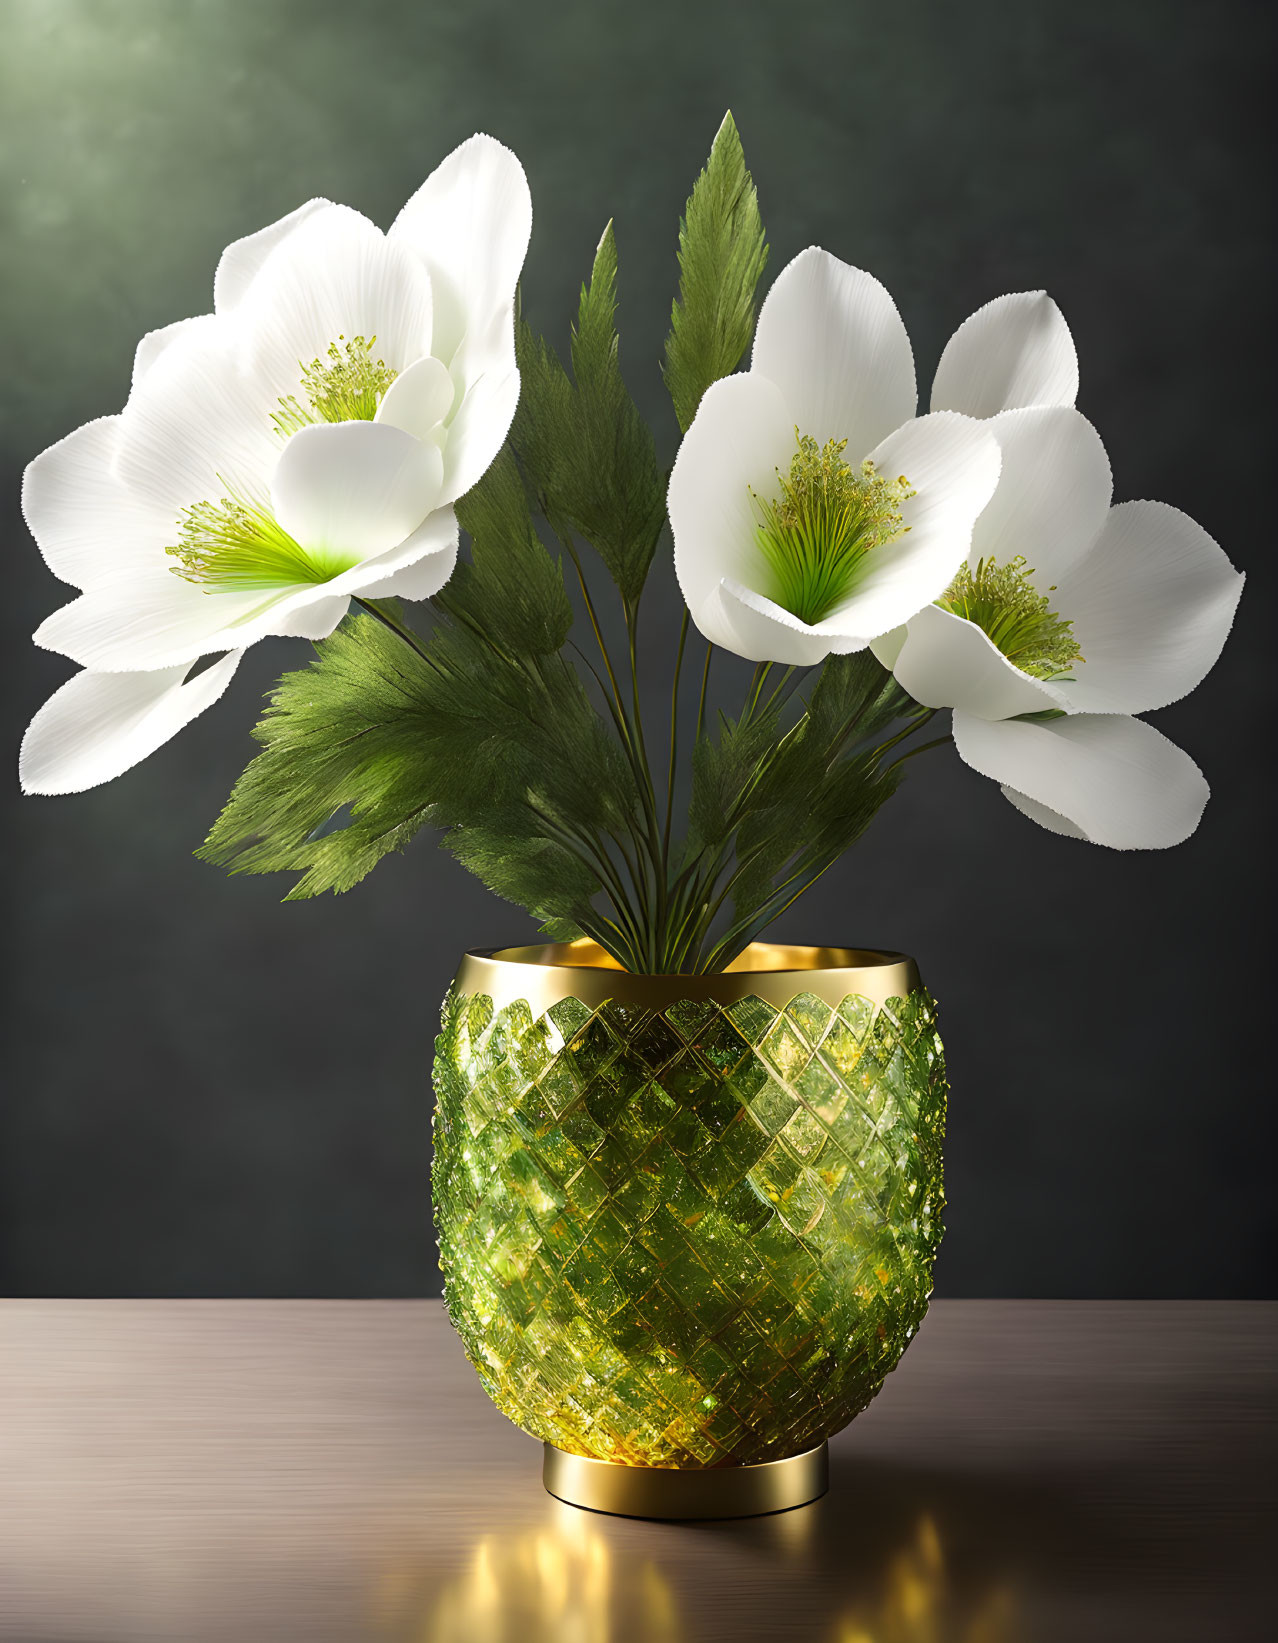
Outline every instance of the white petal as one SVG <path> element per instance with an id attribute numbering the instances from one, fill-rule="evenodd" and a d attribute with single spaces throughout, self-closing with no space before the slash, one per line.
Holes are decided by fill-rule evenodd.
<path id="1" fill-rule="evenodd" d="M 779 389 L 766 378 L 750 372 L 722 379 L 709 387 L 679 449 L 668 486 L 668 508 L 673 536 L 675 571 L 694 623 L 708 641 L 734 650 L 737 635 L 724 613 L 718 588 L 725 577 L 747 585 L 758 580 L 764 565 L 756 540 L 758 518 L 751 491 L 768 498 L 776 493 L 778 468 L 788 469 L 794 446 L 793 420 Z"/>
<path id="2" fill-rule="evenodd" d="M 1112 509 L 1089 554 L 1060 585 L 1056 599 L 1061 614 L 1071 619 L 1085 662 L 1076 669 L 1077 682 L 1067 687 L 1073 711 L 1131 713 L 1153 710 L 1183 697 L 1200 683 L 1218 658 L 1233 621 L 1244 580 L 1215 541 L 1191 518 L 1167 504 L 1135 500 Z"/>
<path id="3" fill-rule="evenodd" d="M 439 496 L 443 465 L 439 450 L 394 427 L 367 422 L 308 425 L 292 436 L 280 457 L 270 487 L 277 522 L 303 547 L 357 555 L 362 560 L 378 556 L 411 535 L 435 506 Z"/>
<path id="4" fill-rule="evenodd" d="M 314 198 L 272 224 L 227 246 L 219 261 L 214 280 L 214 304 L 217 314 L 229 313 L 239 305 L 271 251 L 304 222 L 318 212 L 331 207 L 332 202 L 322 198 Z"/>
<path id="5" fill-rule="evenodd" d="M 327 206 L 308 217 L 270 252 L 235 314 L 245 333 L 244 358 L 255 373 L 261 373 L 279 396 L 300 393 L 302 369 L 340 342 L 362 336 L 371 346 L 370 355 L 398 372 L 432 351 L 432 295 L 430 278 L 423 264 L 405 246 L 391 241 L 368 219 L 344 206 Z"/>
<path id="6" fill-rule="evenodd" d="M 222 696 L 244 652 L 234 651 L 186 683 L 189 664 L 150 673 L 78 674 L 60 688 L 36 714 L 22 742 L 18 772 L 23 792 L 34 794 L 62 794 L 82 791 L 115 778 L 153 752 Z"/>
<path id="7" fill-rule="evenodd" d="M 1112 495 L 1112 475 L 1103 444 L 1090 422 L 1070 406 L 1044 406 L 1006 411 L 990 419 L 988 427 L 1000 445 L 1002 464 L 997 490 L 975 525 L 969 561 L 974 565 L 982 557 L 993 557 L 1001 564 L 1023 554 L 1040 593 L 1059 583 L 1089 550 L 1105 522 Z"/>
<path id="8" fill-rule="evenodd" d="M 246 647 L 262 638 L 280 635 L 326 636 L 341 618 L 350 597 L 381 588 L 396 573 L 430 555 L 440 559 L 441 585 L 455 561 L 457 525 L 451 509 L 441 508 L 385 553 L 365 560 L 326 582 L 300 584 L 278 591 L 208 592 L 166 571 L 149 571 L 127 582 L 87 593 L 47 618 L 34 635 L 36 643 L 101 672 L 126 672 L 173 667 L 207 652 Z"/>
<path id="9" fill-rule="evenodd" d="M 278 607 L 286 595 L 265 595 L 260 592 L 205 592 L 188 581 L 159 567 L 104 586 L 94 587 L 47 618 L 34 633 L 34 642 L 99 672 L 149 671 L 188 663 L 203 653 L 246 646 L 271 627 L 263 621 L 264 612 Z M 316 598 L 323 592 L 322 584 L 314 590 Z"/>
<path id="10" fill-rule="evenodd" d="M 489 359 L 493 327 L 505 325 L 530 239 L 532 210 L 527 178 L 515 154 L 491 137 L 479 133 L 450 153 L 405 205 L 389 232 L 392 241 L 412 248 L 429 271 L 436 303 L 434 353 L 451 364 L 464 337 L 468 357 Z"/>
<path id="11" fill-rule="evenodd" d="M 334 581 L 330 586 L 363 597 L 400 597 L 414 600 L 430 597 L 446 583 L 456 564 L 458 544 L 458 522 L 452 507 L 441 507 L 429 516 L 416 531 L 384 555 L 367 561 Z M 420 574 L 412 575 L 420 567 Z"/>
<path id="12" fill-rule="evenodd" d="M 372 599 L 394 598 L 410 602 L 429 599 L 439 592 L 449 579 L 456 564 L 456 548 L 449 554 L 433 554 L 371 586 L 361 590 L 361 597 Z"/>
<path id="13" fill-rule="evenodd" d="M 126 488 L 115 474 L 114 463 L 119 441 L 121 418 L 113 415 L 84 425 L 36 457 L 25 470 L 22 491 L 22 511 L 50 570 L 63 581 L 83 590 L 155 565 L 173 536 L 172 516 Z"/>
<path id="14" fill-rule="evenodd" d="M 931 708 L 956 708 L 986 719 L 1000 719 L 1062 707 L 1060 700 L 1050 687 L 1015 668 L 976 624 L 931 604 L 912 617 L 907 627 L 907 636 L 892 668 L 898 683 L 917 701 Z"/>
<path id="15" fill-rule="evenodd" d="M 773 661 L 789 666 L 812 667 L 829 655 L 864 648 L 866 640 L 828 633 L 805 623 L 774 601 L 727 577 L 710 596 L 710 624 L 727 636 L 713 641 L 752 662 Z"/>
<path id="16" fill-rule="evenodd" d="M 990 417 L 1004 410 L 1033 405 L 1073 405 L 1078 389 L 1078 364 L 1072 336 L 1056 303 L 1042 291 L 1005 295 L 986 304 L 963 322 L 945 347 L 933 382 L 932 410 L 954 409 L 976 417 Z"/>
<path id="17" fill-rule="evenodd" d="M 447 367 L 433 356 L 426 356 L 411 364 L 389 387 L 378 406 L 375 421 L 399 428 L 421 440 L 427 440 L 453 408 L 455 386 Z"/>
<path id="18" fill-rule="evenodd" d="M 115 468 L 120 480 L 132 491 L 167 511 L 175 529 L 179 511 L 197 501 L 219 501 L 230 489 L 263 497 L 281 445 L 269 418 L 278 405 L 264 379 L 244 369 L 236 358 L 234 330 L 230 322 L 217 322 L 179 335 L 164 349 L 137 384 L 122 414 Z"/>
<path id="19" fill-rule="evenodd" d="M 953 413 L 936 413 L 909 421 L 870 453 L 881 475 L 904 475 L 917 494 L 900 509 L 908 530 L 891 542 L 870 552 L 850 599 L 815 626 L 815 631 L 859 639 L 857 647 L 901 624 L 944 593 L 969 552 L 974 521 L 990 499 L 998 479 L 1000 460 L 998 445 L 983 424 Z"/>
<path id="20" fill-rule="evenodd" d="M 458 557 L 458 527 L 456 517 L 451 508 L 442 508 L 428 519 L 407 545 L 421 550 L 422 557 L 391 571 L 382 579 L 359 587 L 360 596 L 368 598 L 398 598 L 411 601 L 428 599 L 441 590 L 452 575 Z M 370 575 L 374 566 L 365 566 Z"/>
<path id="21" fill-rule="evenodd" d="M 134 389 L 169 346 L 180 338 L 202 333 L 210 333 L 210 329 L 215 323 L 215 315 L 202 315 L 192 318 L 184 319 L 145 334 L 139 342 L 135 351 L 132 379 L 132 385 Z"/>
<path id="22" fill-rule="evenodd" d="M 1026 816 L 1047 830 L 1063 836 L 1086 840 L 1086 834 L 1069 819 L 1030 799 L 1025 795 L 1003 784 L 1001 791 L 1012 804 Z"/>
<path id="23" fill-rule="evenodd" d="M 1169 848 L 1190 836 L 1198 825 L 1210 790 L 1193 760 L 1147 723 L 1118 715 L 1083 715 L 1040 723 L 1011 720 L 995 723 L 956 712 L 953 727 L 956 750 L 972 768 L 1072 823 L 1089 841 L 1119 849 Z"/>
<path id="24" fill-rule="evenodd" d="M 814 246 L 799 254 L 778 276 L 761 307 L 750 368 L 777 384 L 801 433 L 819 440 L 848 439 L 848 458 L 857 460 L 915 413 L 917 400 L 913 358 L 906 329 L 888 291 L 872 276 L 843 262 Z"/>
<path id="25" fill-rule="evenodd" d="M 336 597 L 322 597 L 311 603 L 292 606 L 282 615 L 277 614 L 271 625 L 271 637 L 298 637 L 317 642 L 331 634 L 348 612 L 350 601 L 348 594 Z"/>
<path id="26" fill-rule="evenodd" d="M 501 449 L 514 417 L 520 394 L 520 379 L 516 370 L 504 372 L 484 372 L 470 385 L 449 426 L 443 449 L 444 470 L 440 501 L 450 503 L 465 495 L 485 473 Z"/>
<path id="27" fill-rule="evenodd" d="M 904 645 L 908 634 L 908 625 L 901 625 L 874 639 L 869 647 L 882 666 L 892 671 Z"/>

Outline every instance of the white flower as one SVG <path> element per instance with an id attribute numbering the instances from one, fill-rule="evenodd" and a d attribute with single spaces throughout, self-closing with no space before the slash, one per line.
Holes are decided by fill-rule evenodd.
<path id="1" fill-rule="evenodd" d="M 963 322 L 944 348 L 933 382 L 931 409 L 958 411 L 977 418 L 989 418 L 1003 411 L 1037 405 L 1073 405 L 1079 388 L 1079 373 L 1076 352 L 1068 326 L 1055 302 L 1043 291 L 1006 294 L 989 302 Z"/>
<path id="2" fill-rule="evenodd" d="M 916 419 L 916 377 L 908 335 L 890 296 L 877 280 L 812 247 L 782 270 L 760 311 L 750 369 L 710 386 L 679 450 L 667 494 L 677 575 L 693 621 L 707 640 L 752 660 L 811 666 L 830 654 L 860 650 L 944 592 L 966 553 L 973 522 L 993 492 L 1000 466 L 997 445 L 980 423 L 948 409 Z"/>
<path id="3" fill-rule="evenodd" d="M 929 708 L 953 707 L 955 744 L 965 761 L 1000 784 L 1013 803 L 1045 826 L 1117 848 L 1156 848 L 1176 844 L 1195 830 L 1208 790 L 1193 761 L 1151 727 L 1129 716 L 1167 706 L 1195 688 L 1214 664 L 1227 636 L 1244 581 L 1217 544 L 1190 517 L 1163 503 L 1136 500 L 1111 508 L 1111 467 L 1092 424 L 1068 405 L 1003 410 L 987 422 L 1003 450 L 1002 473 L 993 498 L 976 524 L 966 563 L 944 596 L 872 646 L 906 691 Z M 1030 724 L 1022 715 L 1066 714 Z"/>
<path id="4" fill-rule="evenodd" d="M 452 504 L 480 479 L 505 440 L 520 390 L 514 355 L 514 295 L 532 224 L 527 181 L 516 157 L 489 137 L 476 136 L 454 151 L 411 198 L 387 234 L 351 209 L 318 199 L 224 251 L 215 276 L 214 312 L 147 335 L 138 346 L 130 397 L 122 413 L 83 426 L 30 463 L 23 482 L 24 515 L 52 571 L 83 592 L 42 624 L 35 641 L 85 666 L 37 715 L 24 741 L 19 773 L 27 792 L 70 792 L 110 779 L 158 747 L 220 695 L 246 646 L 270 634 L 323 638 L 342 620 L 352 596 L 428 598 L 449 579 L 457 554 L 457 526 Z M 188 679 L 197 658 L 220 651 L 225 660 Z"/>

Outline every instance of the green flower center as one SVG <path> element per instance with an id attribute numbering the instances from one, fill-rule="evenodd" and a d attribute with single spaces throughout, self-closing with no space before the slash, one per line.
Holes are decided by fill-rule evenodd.
<path id="1" fill-rule="evenodd" d="M 355 555 L 303 548 L 276 522 L 267 507 L 233 494 L 215 502 L 200 502 L 181 511 L 178 524 L 179 540 L 165 552 L 179 561 L 172 573 L 207 590 L 266 591 L 329 580 L 359 562 Z M 372 354 L 377 337 L 341 336 L 328 349 L 325 357 L 302 366 L 302 399 L 294 395 L 279 398 L 280 411 L 270 417 L 276 431 L 285 438 L 312 424 L 373 420 L 382 397 L 398 373 Z"/>
<path id="2" fill-rule="evenodd" d="M 867 554 L 907 531 L 900 505 L 915 494 L 904 476 L 891 480 L 878 474 L 872 461 L 865 460 L 856 471 L 842 458 L 847 441 L 830 440 L 824 447 L 795 429 L 798 448 L 787 476 L 777 470 L 780 498 L 766 502 L 751 490 L 760 517 L 755 536 L 771 577 L 770 598 L 807 624 L 817 624 L 850 594 Z"/>
<path id="3" fill-rule="evenodd" d="M 236 497 L 223 497 L 219 503 L 201 502 L 183 510 L 179 518 L 179 542 L 165 551 L 180 562 L 172 568 L 174 574 L 209 591 L 272 591 L 307 583 L 322 583 L 359 563 L 358 556 L 302 548 L 275 520 L 267 509 L 259 504 Z"/>
<path id="4" fill-rule="evenodd" d="M 302 366 L 302 391 L 306 405 L 293 395 L 280 398 L 281 411 L 271 416 L 277 432 L 286 437 L 315 422 L 373 421 L 381 398 L 399 373 L 371 355 L 377 337 L 355 336 L 348 340 L 343 335 L 328 348 L 326 357 Z"/>
<path id="5" fill-rule="evenodd" d="M 1070 621 L 1057 615 L 1047 595 L 1038 593 L 1032 580 L 1034 573 L 1023 556 L 1017 556 L 1000 566 L 993 558 L 980 560 L 975 570 L 964 564 L 945 595 L 936 602 L 941 608 L 976 624 L 1011 663 L 1029 676 L 1048 681 L 1066 676 L 1074 663 L 1084 660 Z M 1056 592 L 1054 584 L 1046 593 Z"/>

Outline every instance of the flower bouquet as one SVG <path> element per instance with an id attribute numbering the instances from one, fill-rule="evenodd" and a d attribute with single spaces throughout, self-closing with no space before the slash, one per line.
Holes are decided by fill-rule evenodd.
<path id="1" fill-rule="evenodd" d="M 29 793 L 70 793 L 118 777 L 221 697 L 247 646 L 270 636 L 311 641 L 311 659 L 279 680 L 255 734 L 261 745 L 198 854 L 234 872 L 293 872 L 289 899 L 348 889 L 423 828 L 542 929 L 544 944 L 467 955 L 445 1005 L 436 1058 L 435 1205 L 449 1312 L 498 1407 L 547 1444 L 547 1486 L 586 1505 L 669 1516 L 722 1515 L 792 1504 L 821 1489 L 824 1442 L 872 1398 L 924 1316 L 940 1229 L 945 1082 L 934 1007 L 912 960 L 894 952 L 772 946 L 759 938 L 854 843 L 927 750 L 949 744 L 1038 826 L 1115 849 L 1170 847 L 1195 830 L 1208 790 L 1193 760 L 1137 716 L 1192 691 L 1223 648 L 1243 581 L 1202 527 L 1169 505 L 1111 501 L 1111 471 L 1098 433 L 1075 408 L 1078 365 L 1065 319 L 1042 292 L 1000 296 L 960 324 L 943 352 L 922 414 L 906 326 L 878 280 L 816 247 L 790 260 L 755 309 L 768 252 L 754 188 L 729 116 L 687 201 L 663 372 L 681 439 L 668 470 L 621 377 L 616 323 L 618 253 L 610 223 L 581 293 L 567 366 L 519 313 L 518 284 L 532 225 L 528 184 L 513 153 L 477 135 L 443 161 L 384 233 L 356 211 L 318 199 L 226 249 L 216 270 L 213 311 L 143 337 L 127 404 L 37 456 L 24 478 L 25 517 L 54 575 L 81 591 L 34 635 L 82 669 L 39 710 L 22 745 L 21 782 Z M 639 629 L 644 592 L 668 531 L 685 606 L 660 719 L 653 720 Z M 707 710 L 716 652 L 755 664 L 738 709 Z"/>

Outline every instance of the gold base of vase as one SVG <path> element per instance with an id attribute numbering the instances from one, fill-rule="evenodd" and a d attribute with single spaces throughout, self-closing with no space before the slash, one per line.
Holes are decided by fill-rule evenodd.
<path id="1" fill-rule="evenodd" d="M 542 1481 L 548 1493 L 569 1504 L 602 1513 L 649 1519 L 696 1520 L 739 1518 L 785 1511 L 817 1499 L 828 1490 L 828 1447 L 825 1443 L 799 1455 L 765 1463 L 700 1470 L 626 1465 L 571 1454 L 545 1443 Z"/>

